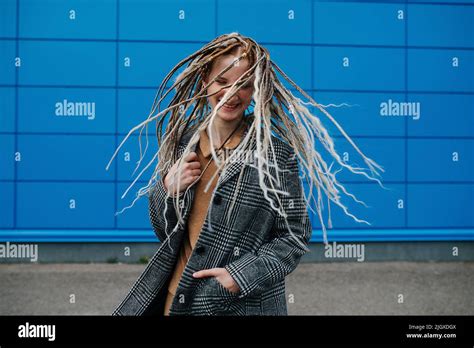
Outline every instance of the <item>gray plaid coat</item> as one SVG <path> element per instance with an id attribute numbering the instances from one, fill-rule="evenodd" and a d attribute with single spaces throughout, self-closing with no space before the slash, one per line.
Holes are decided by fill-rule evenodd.
<path id="1" fill-rule="evenodd" d="M 196 245 L 185 268 L 170 309 L 170 315 L 287 315 L 285 288 L 285 276 L 295 269 L 306 250 L 290 235 L 285 219 L 272 209 L 258 183 L 258 170 L 242 161 L 234 161 L 220 175 L 219 184 L 212 197 L 209 208 L 213 210 L 206 218 Z M 154 231 L 162 243 L 125 298 L 115 310 L 112 315 L 163 315 L 164 305 L 169 279 L 177 259 L 186 228 L 181 225 L 166 242 L 164 210 L 167 199 L 168 235 L 177 223 L 177 219 L 171 198 L 167 195 L 161 179 L 149 193 L 149 215 Z M 308 244 L 312 229 L 304 200 L 297 159 L 293 156 L 294 150 L 280 139 L 273 137 L 274 148 L 279 168 L 288 170 L 280 173 L 282 190 L 290 192 L 289 196 L 280 196 L 292 231 L 304 246 Z M 213 277 L 197 279 L 192 276 L 195 271 L 224 266 L 240 287 L 240 293 L 230 292 Z M 181 198 L 184 202 L 184 220 L 187 221 L 194 194 L 193 186 Z M 240 178 L 241 184 L 229 223 L 225 218 Z M 178 150 L 178 156 L 182 154 L 192 134 L 183 135 Z M 251 147 L 255 150 L 255 139 Z"/>

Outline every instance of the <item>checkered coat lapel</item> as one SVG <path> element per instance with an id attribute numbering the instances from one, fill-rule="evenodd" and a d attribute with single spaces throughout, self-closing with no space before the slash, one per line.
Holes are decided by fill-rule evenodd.
<path id="1" fill-rule="evenodd" d="M 287 315 L 284 277 L 293 271 L 306 251 L 300 244 L 308 244 L 311 234 L 311 225 L 303 197 L 302 185 L 299 179 L 299 167 L 292 148 L 274 136 L 273 141 L 279 167 L 284 170 L 281 175 L 281 189 L 290 192 L 288 196 L 279 197 L 287 215 L 287 221 L 271 208 L 259 185 L 257 170 L 238 161 L 233 163 L 221 173 L 220 183 L 211 200 L 208 213 L 196 245 L 180 280 L 170 311 L 170 315 Z M 183 211 L 184 225 L 178 223 L 172 200 L 168 196 L 160 179 L 149 193 L 149 215 L 155 234 L 163 242 L 120 305 L 114 310 L 113 315 L 162 315 L 163 303 L 167 290 L 168 281 L 178 256 L 182 240 L 186 233 L 186 223 L 194 196 L 194 185 L 180 198 L 184 205 Z M 191 276 L 195 271 L 224 266 L 240 287 L 240 293 L 231 293 L 213 277 L 197 279 Z M 191 135 L 187 134 L 178 148 L 178 156 L 182 155 Z M 289 226 L 295 237 L 290 236 Z M 237 196 L 235 204 L 230 203 Z M 229 220 L 226 214 L 231 211 Z"/>

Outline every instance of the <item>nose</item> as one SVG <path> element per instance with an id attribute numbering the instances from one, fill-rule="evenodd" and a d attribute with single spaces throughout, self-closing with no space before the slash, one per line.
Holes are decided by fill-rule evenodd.
<path id="1" fill-rule="evenodd" d="M 240 93 L 242 92 L 242 88 L 236 91 L 236 92 L 231 98 L 228 102 L 229 103 L 239 102 L 240 98 Z M 221 91 L 221 93 L 219 93 L 218 100 L 221 100 L 227 92 L 228 91 L 230 90 L 230 85 L 229 87 L 223 88 Z"/>
<path id="2" fill-rule="evenodd" d="M 239 102 L 239 98 L 238 96 L 240 92 L 241 91 L 237 91 L 227 102 L 227 103 L 231 104 Z M 218 98 L 218 102 L 219 101 L 224 98 L 225 94 L 226 93 L 228 89 L 224 89 Z"/>

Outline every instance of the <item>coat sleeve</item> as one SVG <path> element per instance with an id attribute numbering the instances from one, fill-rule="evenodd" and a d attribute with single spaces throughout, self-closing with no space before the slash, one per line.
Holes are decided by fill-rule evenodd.
<path id="1" fill-rule="evenodd" d="M 163 182 L 163 178 L 160 178 L 152 188 L 149 193 L 149 218 L 154 231 L 160 241 L 164 241 L 166 238 L 165 228 L 170 231 L 176 225 L 177 221 L 176 211 L 173 202 L 173 197 L 168 194 Z M 180 192 L 180 196 L 181 198 L 185 192 Z M 165 222 L 165 215 L 167 220 Z M 166 209 L 166 215 L 165 214 L 165 207 Z"/>
<path id="2" fill-rule="evenodd" d="M 302 256 L 309 250 L 307 246 L 311 237 L 312 229 L 304 197 L 303 187 L 299 178 L 299 169 L 297 160 L 292 149 L 284 168 L 288 170 L 281 173 L 281 189 L 290 193 L 286 196 L 279 195 L 287 217 L 286 220 L 276 212 L 276 217 L 272 231 L 275 238 L 264 244 L 255 252 L 248 252 L 234 262 L 224 266 L 240 287 L 239 299 L 251 294 L 257 295 L 269 289 L 273 285 L 282 280 L 296 268 Z"/>

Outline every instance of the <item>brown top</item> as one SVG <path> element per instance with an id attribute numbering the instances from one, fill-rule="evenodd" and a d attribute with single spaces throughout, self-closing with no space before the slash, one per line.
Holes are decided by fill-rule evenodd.
<path id="1" fill-rule="evenodd" d="M 169 315 L 169 310 L 184 269 L 197 241 L 207 214 L 209 203 L 218 180 L 220 172 L 216 175 L 207 192 L 203 192 L 206 186 L 217 169 L 214 161 L 212 161 L 202 175 L 200 179 L 196 184 L 194 198 L 188 219 L 188 234 L 184 237 L 176 265 L 169 284 L 167 297 L 165 302 L 164 315 Z M 197 153 L 202 171 L 212 156 L 210 146 L 210 141 L 206 130 L 201 130 L 199 144 L 197 148 Z M 237 147 L 240 142 L 246 127 L 246 122 L 244 121 L 241 126 L 226 143 L 223 148 L 228 149 L 233 149 Z"/>

